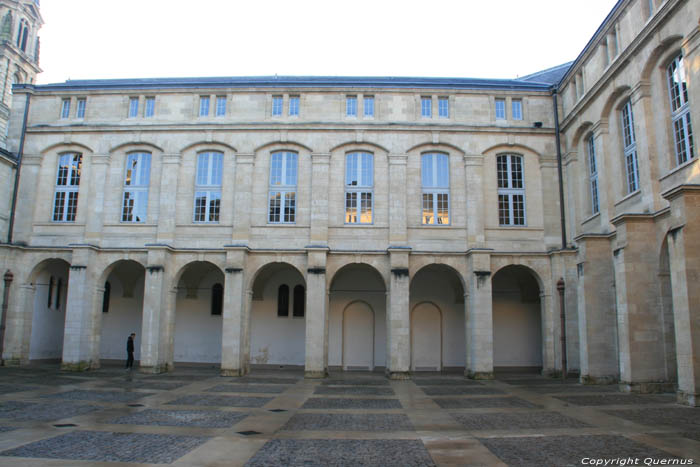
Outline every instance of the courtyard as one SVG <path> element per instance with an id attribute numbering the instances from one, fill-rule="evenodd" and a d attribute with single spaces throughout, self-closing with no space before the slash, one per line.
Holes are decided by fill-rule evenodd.
<path id="1" fill-rule="evenodd" d="M 584 386 L 571 379 L 564 382 L 531 374 L 502 374 L 492 381 L 475 381 L 450 373 L 418 373 L 409 381 L 390 381 L 379 373 L 357 372 L 333 373 L 327 379 L 304 379 L 302 370 L 255 370 L 246 377 L 221 377 L 214 367 L 178 367 L 173 373 L 150 375 L 111 366 L 84 373 L 61 372 L 56 364 L 23 368 L 0 367 L 0 465 L 44 466 L 115 465 L 231 466 L 294 465 L 522 465 L 535 466 L 596 465 L 595 461 L 617 459 L 618 464 L 657 465 L 663 460 L 684 463 L 700 459 L 700 410 L 676 404 L 674 394 L 647 395 L 619 393 L 616 386 Z"/>

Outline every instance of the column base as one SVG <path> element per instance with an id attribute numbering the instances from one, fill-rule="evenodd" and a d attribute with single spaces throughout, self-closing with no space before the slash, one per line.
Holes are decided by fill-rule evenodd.
<path id="1" fill-rule="evenodd" d="M 172 366 L 165 364 L 160 365 L 152 366 L 139 366 L 138 370 L 140 373 L 151 374 L 156 374 L 165 373 L 173 370 Z"/>
<path id="2" fill-rule="evenodd" d="M 597 376 L 587 375 L 581 375 L 579 381 L 581 384 L 588 385 L 608 385 L 617 383 L 618 380 L 616 376 L 612 375 Z"/>
<path id="3" fill-rule="evenodd" d="M 8 359 L 2 360 L 0 366 L 11 367 L 17 367 L 21 366 L 25 364 L 21 359 L 17 358 L 12 358 Z"/>
<path id="4" fill-rule="evenodd" d="M 410 372 L 408 371 L 393 371 L 387 370 L 385 371 L 385 375 L 388 379 L 395 380 L 406 380 L 410 379 Z"/>
<path id="5" fill-rule="evenodd" d="M 670 382 L 620 382 L 619 387 L 622 392 L 626 392 L 644 394 L 652 394 L 676 392 L 676 383 Z"/>
<path id="6" fill-rule="evenodd" d="M 220 376 L 225 377 L 240 377 L 245 376 L 246 373 L 244 369 L 226 369 L 222 368 L 220 372 Z"/>
<path id="7" fill-rule="evenodd" d="M 465 370 L 464 376 L 470 379 L 479 380 L 494 380 L 494 372 L 480 371 Z"/>
<path id="8" fill-rule="evenodd" d="M 82 361 L 78 362 L 62 362 L 60 367 L 62 371 L 80 372 L 98 369 L 100 366 L 99 362 Z"/>
<path id="9" fill-rule="evenodd" d="M 700 405 L 700 399 L 699 394 L 689 393 L 679 390 L 677 392 L 677 402 L 680 404 L 687 405 L 692 407 L 696 407 Z"/>
<path id="10" fill-rule="evenodd" d="M 319 379 L 328 377 L 328 373 L 327 369 L 323 369 L 325 370 L 306 370 L 304 373 L 304 377 L 308 379 Z"/>

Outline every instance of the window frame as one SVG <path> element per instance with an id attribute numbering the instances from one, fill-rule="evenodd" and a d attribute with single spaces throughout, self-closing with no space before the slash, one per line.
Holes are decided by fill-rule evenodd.
<path id="1" fill-rule="evenodd" d="M 284 100 L 282 95 L 272 95 L 272 101 L 271 116 L 282 116 L 284 104 Z"/>
<path id="2" fill-rule="evenodd" d="M 363 96 L 363 118 L 374 118 L 375 114 L 375 98 L 372 94 L 371 96 Z"/>
<path id="3" fill-rule="evenodd" d="M 128 117 L 126 118 L 137 118 L 138 116 L 139 101 L 139 97 L 129 97 L 128 113 Z"/>
<path id="4" fill-rule="evenodd" d="M 298 117 L 300 113 L 300 95 L 290 95 L 288 101 L 288 116 L 293 117 Z"/>
<path id="5" fill-rule="evenodd" d="M 153 96 L 148 96 L 145 98 L 144 111 L 144 118 L 151 118 L 154 116 L 155 112 L 155 97 Z"/>
<path id="6" fill-rule="evenodd" d="M 346 153 L 344 186 L 345 190 L 344 203 L 344 223 L 347 225 L 370 225 L 374 223 L 374 155 L 367 151 L 353 151 Z M 369 221 L 362 221 L 363 215 L 363 208 L 368 206 L 362 202 L 367 200 L 367 196 L 362 195 L 369 195 Z M 349 182 L 351 175 L 355 175 L 354 179 L 359 183 L 354 185 Z M 349 220 L 352 219 L 352 215 L 349 211 L 350 207 L 355 209 L 354 216 L 355 221 Z M 354 169 L 350 169 L 351 159 L 356 158 Z M 369 161 L 370 167 L 366 173 L 365 169 L 365 164 Z M 367 184 L 364 179 L 367 174 L 369 179 Z M 349 205 L 349 200 L 354 202 Z M 354 174 L 350 171 L 353 170 Z"/>
<path id="7" fill-rule="evenodd" d="M 76 220 L 79 195 L 79 190 L 82 165 L 82 154 L 75 152 L 68 152 L 59 154 L 54 193 L 53 206 L 51 221 L 57 223 L 72 223 Z M 62 168 L 66 167 L 65 176 L 62 176 Z M 64 179 L 64 183 L 60 182 Z"/>
<path id="8" fill-rule="evenodd" d="M 199 112 L 198 116 L 201 117 L 208 117 L 210 112 L 210 96 L 206 95 L 200 95 L 199 106 Z"/>
<path id="9" fill-rule="evenodd" d="M 422 153 L 420 158 L 421 176 L 421 199 L 420 203 L 421 215 L 421 225 L 433 227 L 440 226 L 450 226 L 452 218 L 451 214 L 450 191 L 450 158 L 448 153 L 434 151 Z M 430 170 L 431 180 L 430 184 L 426 184 L 426 172 L 425 170 L 427 157 L 432 159 Z M 441 163 L 444 162 L 445 166 L 442 170 L 446 175 L 447 179 L 445 186 L 440 184 Z M 429 221 L 426 220 L 426 197 L 429 197 L 430 211 L 432 214 Z M 447 212 L 447 222 L 442 222 L 443 217 L 440 212 Z M 441 210 L 440 203 L 446 201 L 446 209 Z"/>
<path id="10" fill-rule="evenodd" d="M 597 171 L 598 164 L 595 143 L 595 136 L 591 133 L 586 139 L 588 174 L 591 202 L 591 214 L 598 214 L 600 209 L 599 202 L 599 194 L 598 169 Z"/>
<path id="11" fill-rule="evenodd" d="M 627 98 L 620 111 L 622 140 L 623 147 L 625 174 L 625 186 L 627 190 L 627 194 L 631 194 L 640 190 L 639 181 L 639 166 L 634 125 L 634 118 L 631 99 Z"/>
<path id="12" fill-rule="evenodd" d="M 441 96 L 438 99 L 438 118 L 450 119 L 450 112 L 449 97 Z"/>
<path id="13" fill-rule="evenodd" d="M 502 98 L 495 98 L 494 101 L 494 105 L 495 119 L 498 120 L 506 120 L 507 117 L 506 112 L 506 99 Z M 500 105 L 498 104 L 502 104 L 502 112 L 500 112 L 500 108 L 499 110 Z"/>
<path id="14" fill-rule="evenodd" d="M 284 150 L 275 151 L 270 154 L 268 201 L 268 213 L 267 218 L 268 224 L 296 224 L 297 189 L 298 183 L 298 162 L 299 156 L 297 152 Z M 279 173 L 279 183 L 273 183 L 273 172 L 276 168 L 275 163 L 276 156 L 280 156 Z M 293 184 L 285 183 L 288 179 L 288 174 L 293 172 Z M 273 194 L 278 194 L 280 198 L 273 198 Z M 276 200 L 279 200 L 279 205 L 277 210 L 277 205 Z M 277 216 L 277 220 L 273 219 Z"/>
<path id="15" fill-rule="evenodd" d="M 513 120 L 523 121 L 523 115 L 523 110 L 522 99 L 512 99 L 511 102 L 511 115 Z M 517 112 L 516 109 L 516 104 L 517 106 Z"/>
<path id="16" fill-rule="evenodd" d="M 221 202 L 223 167 L 223 153 L 218 151 L 203 151 L 197 154 L 196 162 L 193 209 L 193 223 L 200 224 L 219 224 L 221 215 Z M 204 198 L 204 211 L 201 213 L 204 219 L 198 219 L 198 200 L 203 196 Z M 202 164 L 201 160 L 207 156 L 207 161 L 206 174 L 201 174 Z"/>
<path id="17" fill-rule="evenodd" d="M 496 161 L 497 193 L 498 207 L 498 217 L 499 227 L 523 227 L 527 226 L 527 213 L 525 183 L 525 159 L 523 155 L 511 153 L 497 154 Z M 507 216 L 506 222 L 504 222 L 502 203 L 503 196 L 507 201 L 506 208 Z M 518 206 L 523 214 L 519 217 L 516 213 Z M 505 157 L 505 171 L 503 171 L 501 162 Z M 505 177 L 501 176 L 505 173 Z"/>
<path id="18" fill-rule="evenodd" d="M 127 154 L 125 160 L 125 164 L 121 210 L 120 222 L 137 224 L 142 223 L 146 223 L 148 215 L 148 201 L 149 193 L 152 153 L 143 151 L 134 151 Z M 140 163 L 137 167 L 136 175 L 133 174 L 129 175 L 130 169 L 129 167 L 130 161 L 135 159 Z M 138 218 L 134 211 L 137 206 L 143 209 L 143 219 Z M 128 213 L 126 203 L 131 200 L 133 200 Z M 133 179 L 137 179 L 137 183 L 132 183 Z M 127 200 L 127 195 L 131 196 Z"/>
<path id="19" fill-rule="evenodd" d="M 357 113 L 358 100 L 356 95 L 346 95 L 346 111 L 345 116 L 351 118 L 357 118 Z"/>
<path id="20" fill-rule="evenodd" d="M 666 77 L 670 104 L 671 130 L 673 137 L 675 160 L 675 166 L 682 165 L 695 157 L 695 143 L 693 135 L 687 82 L 684 62 L 682 52 L 674 57 L 666 68 Z M 674 85 L 674 79 L 677 80 L 678 85 Z"/>
<path id="21" fill-rule="evenodd" d="M 420 106 L 421 118 L 432 118 L 432 96 L 420 96 Z"/>
<path id="22" fill-rule="evenodd" d="M 86 98 L 78 98 L 76 101 L 76 113 L 75 118 L 78 119 L 84 119 L 85 115 L 86 107 Z"/>
<path id="23" fill-rule="evenodd" d="M 69 119 L 70 117 L 71 98 L 63 98 L 61 102 L 61 106 L 60 119 Z"/>
<path id="24" fill-rule="evenodd" d="M 226 115 L 227 109 L 227 96 L 222 96 L 218 95 L 217 97 L 216 95 L 215 114 L 216 117 L 223 117 Z"/>

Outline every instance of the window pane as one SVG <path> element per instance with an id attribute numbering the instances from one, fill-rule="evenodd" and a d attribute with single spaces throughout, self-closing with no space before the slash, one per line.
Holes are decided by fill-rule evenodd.
<path id="1" fill-rule="evenodd" d="M 346 199 L 345 204 L 346 208 L 345 223 L 357 223 L 357 192 L 346 192 Z"/>
<path id="2" fill-rule="evenodd" d="M 433 182 L 434 178 L 433 167 L 434 163 L 433 160 L 435 156 L 434 154 L 424 154 L 422 157 L 422 187 L 430 187 L 434 186 Z"/>
<path id="3" fill-rule="evenodd" d="M 205 192 L 197 192 L 195 195 L 195 201 L 194 222 L 204 222 L 206 219 L 206 209 L 207 201 Z"/>
<path id="4" fill-rule="evenodd" d="M 67 185 L 68 177 L 71 165 L 71 154 L 66 154 L 61 156 L 60 156 L 57 176 L 57 180 L 56 185 L 62 186 Z"/>
<path id="5" fill-rule="evenodd" d="M 129 108 L 129 117 L 136 117 L 138 114 L 138 107 L 139 101 L 138 97 L 132 97 L 131 99 L 130 97 Z"/>
<path id="6" fill-rule="evenodd" d="M 439 98 L 438 104 L 439 116 L 440 117 L 444 118 L 448 118 L 449 116 L 449 102 L 448 98 L 444 97 L 445 98 Z"/>
<path id="7" fill-rule="evenodd" d="M 286 171 L 285 182 L 286 185 L 296 185 L 297 181 L 297 153 L 285 153 L 285 167 Z"/>
<path id="8" fill-rule="evenodd" d="M 423 224 L 434 224 L 433 199 L 433 193 L 424 193 L 422 201 L 422 216 Z"/>
<path id="9" fill-rule="evenodd" d="M 70 110 L 70 99 L 63 99 L 62 101 L 61 116 L 62 119 L 65 119 L 69 118 Z"/>
<path id="10" fill-rule="evenodd" d="M 85 112 L 86 100 L 84 99 L 78 99 L 77 102 L 76 118 L 84 118 Z"/>
<path id="11" fill-rule="evenodd" d="M 496 99 L 495 102 L 495 109 L 496 119 L 504 119 L 506 118 L 505 109 L 505 100 L 503 99 Z"/>
<path id="12" fill-rule="evenodd" d="M 146 117 L 152 117 L 154 114 L 155 98 L 153 97 L 148 97 L 146 98 L 144 115 Z"/>
<path id="13" fill-rule="evenodd" d="M 367 192 L 363 192 L 361 195 L 360 218 L 360 223 L 372 223 L 372 193 Z"/>
<path id="14" fill-rule="evenodd" d="M 358 175 L 358 153 L 351 153 L 346 155 L 346 185 L 351 186 L 356 186 L 359 184 Z"/>
<path id="15" fill-rule="evenodd" d="M 289 115 L 291 116 L 295 116 L 299 115 L 299 97 L 297 96 L 290 96 L 289 101 Z"/>
<path id="16" fill-rule="evenodd" d="M 522 120 L 522 102 L 519 100 L 513 100 L 512 103 L 512 118 L 515 120 Z"/>
<path id="17" fill-rule="evenodd" d="M 66 208 L 66 214 L 65 221 L 74 222 L 76 217 L 78 197 L 78 191 L 72 191 L 68 193 L 68 200 Z"/>
<path id="18" fill-rule="evenodd" d="M 292 223 L 295 222 L 295 192 L 286 192 L 284 200 L 284 222 L 288 222 Z"/>
<path id="19" fill-rule="evenodd" d="M 282 96 L 273 96 L 273 100 L 272 115 L 277 116 L 282 115 L 283 100 Z"/>
<path id="20" fill-rule="evenodd" d="M 133 193 L 129 191 L 125 191 L 123 199 L 122 216 L 122 222 L 133 222 L 134 198 Z"/>
<path id="21" fill-rule="evenodd" d="M 437 177 L 436 182 L 434 186 L 442 188 L 449 188 L 449 180 L 448 157 L 444 154 L 436 154 Z"/>
<path id="22" fill-rule="evenodd" d="M 280 222 L 281 206 L 281 192 L 271 192 L 269 196 L 269 222 Z"/>
<path id="23" fill-rule="evenodd" d="M 200 102 L 199 115 L 202 116 L 208 116 L 209 114 L 209 110 L 210 98 L 207 96 L 201 96 L 200 98 Z"/>
<path id="24" fill-rule="evenodd" d="M 65 204 L 65 198 L 66 192 L 61 191 L 55 193 L 53 218 L 53 221 L 59 221 L 63 220 L 63 215 Z"/>
<path id="25" fill-rule="evenodd" d="M 350 116 L 352 117 L 357 116 L 357 100 L 356 96 L 347 96 L 346 99 L 346 116 Z"/>
<path id="26" fill-rule="evenodd" d="M 510 156 L 511 164 L 511 184 L 510 188 L 523 188 L 522 162 L 521 157 L 517 156 Z"/>
<path id="27" fill-rule="evenodd" d="M 208 222 L 219 222 L 220 212 L 221 196 L 219 192 L 210 192 L 209 201 L 209 211 Z"/>
<path id="28" fill-rule="evenodd" d="M 437 224 L 449 224 L 449 212 L 448 193 L 437 193 Z"/>
<path id="29" fill-rule="evenodd" d="M 282 167 L 283 153 L 274 153 L 271 155 L 270 172 L 270 185 L 280 185 L 282 180 Z"/>
<path id="30" fill-rule="evenodd" d="M 513 210 L 513 225 L 525 225 L 525 215 L 524 196 L 520 194 L 512 194 Z"/>
<path id="31" fill-rule="evenodd" d="M 499 212 L 499 225 L 510 225 L 510 212 L 509 195 L 505 194 L 498 194 Z"/>
<path id="32" fill-rule="evenodd" d="M 497 168 L 498 188 L 508 188 L 508 163 L 507 156 L 498 156 L 497 161 Z"/>
<path id="33" fill-rule="evenodd" d="M 637 169 L 636 152 L 632 151 L 626 155 L 626 162 L 627 178 L 628 192 L 631 193 L 637 191 L 638 187 L 637 178 Z"/>
<path id="34" fill-rule="evenodd" d="M 424 117 L 431 117 L 432 115 L 432 99 L 429 97 L 422 97 L 421 100 L 421 116 Z"/>
<path id="35" fill-rule="evenodd" d="M 369 117 L 375 116 L 374 115 L 374 97 L 366 96 L 364 98 L 364 116 Z"/>
<path id="36" fill-rule="evenodd" d="M 305 311 L 305 288 L 301 285 L 294 286 L 293 317 L 304 317 Z"/>
<path id="37" fill-rule="evenodd" d="M 227 100 L 225 96 L 217 96 L 216 101 L 216 116 L 225 116 L 226 112 L 226 102 Z"/>

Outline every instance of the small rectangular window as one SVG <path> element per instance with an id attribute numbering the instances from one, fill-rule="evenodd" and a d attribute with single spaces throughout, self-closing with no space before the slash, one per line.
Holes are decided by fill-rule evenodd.
<path id="1" fill-rule="evenodd" d="M 365 96 L 364 99 L 364 108 L 363 112 L 365 117 L 373 117 L 375 112 L 374 105 L 375 104 L 373 96 Z"/>
<path id="2" fill-rule="evenodd" d="M 227 102 L 226 96 L 217 96 L 216 101 L 216 116 L 218 117 L 227 115 L 226 114 L 226 100 Z"/>
<path id="3" fill-rule="evenodd" d="M 298 116 L 299 114 L 299 96 L 290 96 L 289 101 L 289 116 Z"/>
<path id="4" fill-rule="evenodd" d="M 62 101 L 61 114 L 61 119 L 65 119 L 69 118 L 70 112 L 70 99 L 63 99 Z"/>
<path id="5" fill-rule="evenodd" d="M 281 96 L 273 96 L 272 105 L 272 115 L 275 116 L 281 116 L 282 114 L 283 102 L 283 97 Z"/>
<path id="6" fill-rule="evenodd" d="M 499 120 L 505 120 L 506 118 L 505 99 L 502 99 L 498 98 L 496 99 L 495 100 L 495 111 L 496 119 Z"/>
<path id="7" fill-rule="evenodd" d="M 144 117 L 149 118 L 154 116 L 155 104 L 155 97 L 146 97 L 145 102 Z"/>
<path id="8" fill-rule="evenodd" d="M 439 117 L 444 118 L 449 118 L 449 99 L 446 97 L 440 97 L 438 101 L 438 111 Z"/>
<path id="9" fill-rule="evenodd" d="M 129 101 L 129 108 L 128 117 L 130 118 L 134 118 L 138 116 L 139 98 L 137 97 L 131 97 Z"/>
<path id="10" fill-rule="evenodd" d="M 351 117 L 357 117 L 357 96 L 347 96 L 346 99 L 346 116 Z"/>
<path id="11" fill-rule="evenodd" d="M 421 97 L 421 117 L 428 117 L 426 118 L 432 117 L 432 101 L 431 97 Z"/>
<path id="12" fill-rule="evenodd" d="M 513 99 L 512 102 L 512 116 L 513 120 L 521 120 L 523 119 L 522 110 L 522 101 L 518 99 Z"/>
<path id="13" fill-rule="evenodd" d="M 209 114 L 209 108 L 210 100 L 209 96 L 200 96 L 199 116 L 208 116 Z"/>
<path id="14" fill-rule="evenodd" d="M 85 116 L 86 100 L 85 98 L 79 98 L 77 101 L 76 118 L 82 119 Z"/>

